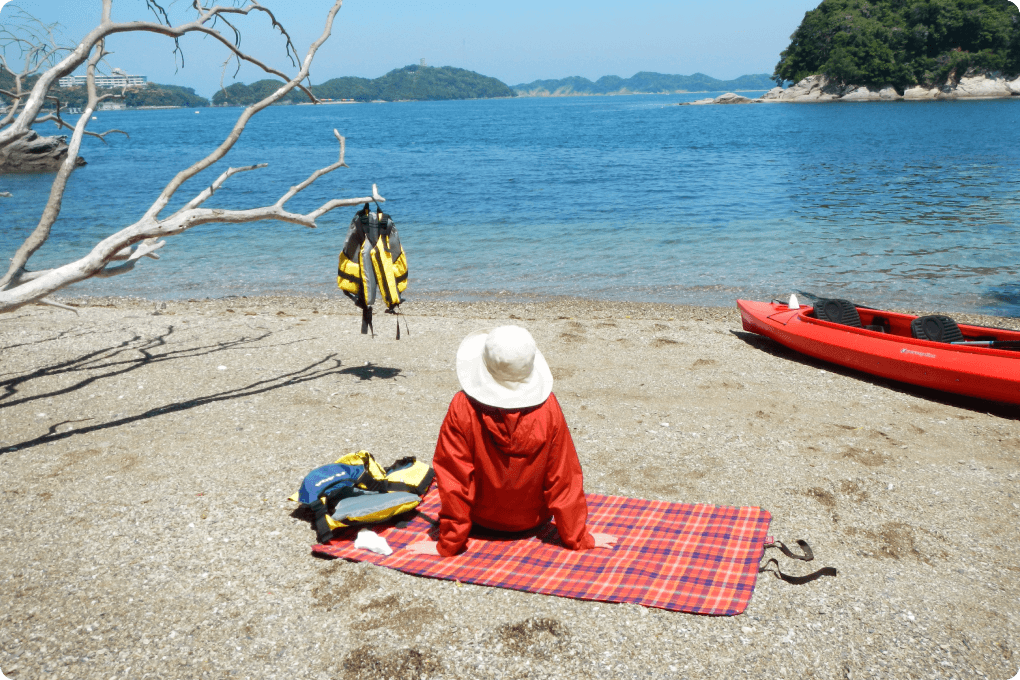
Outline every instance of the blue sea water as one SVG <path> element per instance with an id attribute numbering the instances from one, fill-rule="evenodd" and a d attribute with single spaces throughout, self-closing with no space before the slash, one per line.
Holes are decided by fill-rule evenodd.
<path id="1" fill-rule="evenodd" d="M 499 294 L 524 297 L 566 295 L 605 299 L 730 306 L 736 298 L 767 299 L 797 290 L 849 298 L 869 305 L 1020 316 L 1020 100 L 676 107 L 701 95 L 593 97 L 274 107 L 257 115 L 223 165 L 184 185 L 171 208 L 195 196 L 227 166 L 267 163 L 269 167 L 232 176 L 206 206 L 241 209 L 275 202 L 287 189 L 338 158 L 334 128 L 347 138 L 347 164 L 294 198 L 287 207 L 303 213 L 332 198 L 366 196 L 376 182 L 401 235 L 412 270 L 409 297 L 425 291 L 467 299 Z M 158 262 L 147 260 L 126 276 L 80 283 L 68 293 L 178 299 L 276 293 L 335 295 L 336 258 L 354 209 L 345 207 L 321 218 L 316 230 L 282 222 L 202 226 L 169 239 Z M 131 136 L 86 141 L 81 153 L 89 163 L 73 175 L 51 240 L 30 263 L 35 270 L 81 256 L 100 239 L 138 219 L 176 172 L 210 152 L 226 135 L 241 109 L 100 112 L 90 129 L 120 128 Z M 0 176 L 0 189 L 14 195 L 0 200 L 0 256 L 6 261 L 37 221 L 52 176 Z"/>

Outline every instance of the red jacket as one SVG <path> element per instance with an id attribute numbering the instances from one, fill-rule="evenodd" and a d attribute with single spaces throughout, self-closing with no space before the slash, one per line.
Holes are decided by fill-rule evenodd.
<path id="1" fill-rule="evenodd" d="M 459 391 L 453 399 L 441 428 L 433 461 L 441 500 L 438 552 L 444 556 L 455 555 L 464 549 L 473 522 L 488 529 L 513 532 L 531 529 L 554 517 L 563 545 L 574 550 L 595 548 L 594 539 L 586 528 L 587 510 L 580 464 L 562 410 L 553 394 L 540 406 L 524 409 L 506 410 L 483 405 Z"/>

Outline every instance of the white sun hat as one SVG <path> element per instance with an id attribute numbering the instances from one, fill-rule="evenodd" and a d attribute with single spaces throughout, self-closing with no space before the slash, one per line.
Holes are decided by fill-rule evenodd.
<path id="1" fill-rule="evenodd" d="M 551 393 L 553 380 L 549 367 L 530 333 L 524 328 L 517 326 L 502 326 L 494 329 L 470 334 L 462 342 L 457 353 L 457 375 L 462 388 L 469 396 L 486 405 L 507 409 L 525 408 L 542 404 Z"/>

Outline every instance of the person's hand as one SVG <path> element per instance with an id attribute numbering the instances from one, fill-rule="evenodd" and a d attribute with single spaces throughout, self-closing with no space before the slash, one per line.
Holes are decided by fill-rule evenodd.
<path id="1" fill-rule="evenodd" d="M 437 548 L 437 543 L 432 541 L 421 541 L 419 542 L 413 543 L 406 546 L 405 549 L 418 554 L 439 556 Z"/>
<path id="2" fill-rule="evenodd" d="M 602 533 L 591 533 L 595 541 L 595 548 L 611 548 L 617 543 L 617 538 L 611 535 Z"/>

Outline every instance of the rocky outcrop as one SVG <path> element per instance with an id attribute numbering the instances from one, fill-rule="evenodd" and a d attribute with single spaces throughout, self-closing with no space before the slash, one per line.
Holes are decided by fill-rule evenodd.
<path id="1" fill-rule="evenodd" d="M 688 105 L 722 104 L 732 104 L 749 103 L 755 101 L 750 98 L 746 97 L 730 92 L 732 93 L 726 93 L 716 98 L 708 98 L 692 102 L 682 103 Z"/>
<path id="2" fill-rule="evenodd" d="M 1007 98 L 1014 94 L 1008 82 L 1002 78 L 990 78 L 986 75 L 981 74 L 970 77 L 963 77 L 955 86 L 942 88 L 942 97 L 947 98 Z"/>
<path id="3" fill-rule="evenodd" d="M 921 86 L 916 86 L 905 90 L 903 96 L 904 100 L 931 100 L 939 98 L 941 91 L 937 88 L 929 88 Z"/>
<path id="4" fill-rule="evenodd" d="M 940 88 L 930 88 L 919 86 L 909 88 L 901 94 L 891 85 L 876 89 L 860 86 L 840 86 L 831 82 L 823 75 L 810 76 L 787 88 L 775 87 L 756 100 L 728 93 L 714 99 L 709 98 L 689 103 L 695 105 L 745 103 L 807 103 L 837 101 L 857 102 L 872 101 L 1007 98 L 1020 95 L 1020 76 L 1011 82 L 1002 77 L 995 77 L 984 74 L 973 74 L 962 77 L 958 82 L 950 82 Z"/>
<path id="5" fill-rule="evenodd" d="M 28 135 L 20 140 L 0 149 L 0 173 L 20 173 L 55 172 L 68 156 L 67 136 L 58 136 L 42 137 L 32 130 Z M 82 166 L 86 164 L 85 160 L 79 156 L 76 160 L 76 166 Z"/>
<path id="6" fill-rule="evenodd" d="M 727 93 L 717 97 L 714 101 L 718 104 L 731 104 L 748 103 L 752 101 L 750 98 L 732 93 Z"/>
<path id="7" fill-rule="evenodd" d="M 860 86 L 841 86 L 831 82 L 823 75 L 815 75 L 808 77 L 788 88 L 777 87 L 764 94 L 759 101 L 768 102 L 799 102 L 850 101 L 890 101 L 904 98 L 892 86 L 876 89 Z"/>
<path id="8" fill-rule="evenodd" d="M 841 99 L 845 101 L 873 101 L 879 99 L 879 94 L 866 87 L 859 87 L 846 93 Z"/>
<path id="9" fill-rule="evenodd" d="M 780 87 L 774 88 L 763 95 L 759 100 L 765 102 L 820 102 L 836 100 L 844 94 L 838 87 L 830 83 L 824 75 L 812 75 L 785 89 Z"/>

